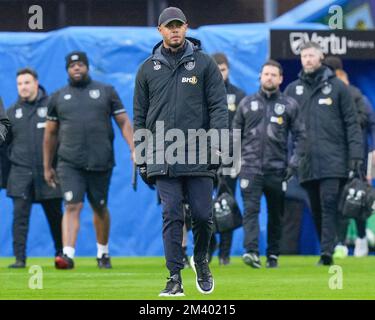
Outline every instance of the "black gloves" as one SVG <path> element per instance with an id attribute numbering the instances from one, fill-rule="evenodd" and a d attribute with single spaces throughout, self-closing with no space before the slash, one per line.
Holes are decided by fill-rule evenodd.
<path id="1" fill-rule="evenodd" d="M 363 176 L 363 163 L 364 163 L 362 159 L 351 159 L 349 165 L 349 178 L 353 178 L 355 176 L 359 176 L 359 177 Z"/>
<path id="2" fill-rule="evenodd" d="M 155 179 L 149 178 L 148 179 L 147 172 L 147 165 L 144 164 L 144 165 L 139 166 L 139 174 L 144 182 L 149 188 L 153 190 L 155 189 L 154 185 L 155 183 Z"/>

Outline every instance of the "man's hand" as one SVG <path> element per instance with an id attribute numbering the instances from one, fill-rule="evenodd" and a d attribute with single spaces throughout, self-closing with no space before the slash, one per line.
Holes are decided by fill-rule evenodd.
<path id="1" fill-rule="evenodd" d="M 55 170 L 53 168 L 49 168 L 44 170 L 44 177 L 46 182 L 50 187 L 55 188 L 58 183 L 57 176 Z"/>
<path id="2" fill-rule="evenodd" d="M 153 190 L 155 189 L 154 185 L 154 181 L 153 181 L 147 177 L 147 167 L 146 165 L 143 165 L 139 166 L 139 173 L 141 177 L 144 182 L 149 188 Z"/>

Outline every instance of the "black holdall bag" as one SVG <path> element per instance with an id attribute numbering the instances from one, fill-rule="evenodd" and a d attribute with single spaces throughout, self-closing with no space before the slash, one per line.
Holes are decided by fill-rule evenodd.
<path id="1" fill-rule="evenodd" d="M 218 190 L 223 190 L 219 195 L 218 193 L 213 202 L 213 215 L 214 229 L 214 233 L 218 232 L 220 233 L 234 230 L 242 225 L 242 216 L 236 201 L 231 192 L 224 179 L 218 174 Z"/>
<path id="2" fill-rule="evenodd" d="M 360 172 L 357 176 L 350 179 L 349 180 L 344 187 L 339 203 L 339 211 L 347 218 L 352 218 L 356 219 L 365 220 L 371 215 L 375 208 L 375 190 L 368 184 L 363 175 Z"/>

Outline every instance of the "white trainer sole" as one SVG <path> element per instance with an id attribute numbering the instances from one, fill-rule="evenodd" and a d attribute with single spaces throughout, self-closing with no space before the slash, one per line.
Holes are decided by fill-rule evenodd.
<path id="1" fill-rule="evenodd" d="M 213 279 L 212 287 L 210 291 L 205 291 L 201 289 L 198 283 L 198 279 L 196 270 L 194 261 L 194 257 L 192 256 L 190 259 L 190 263 L 193 270 L 196 276 L 196 287 L 199 292 L 203 294 L 211 294 L 214 290 L 215 284 Z"/>

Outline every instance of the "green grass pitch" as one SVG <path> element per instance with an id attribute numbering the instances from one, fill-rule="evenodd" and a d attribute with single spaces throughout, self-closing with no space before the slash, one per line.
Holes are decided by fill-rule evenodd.
<path id="1" fill-rule="evenodd" d="M 237 299 L 241 300 L 268 299 L 375 299 L 375 257 L 358 258 L 350 257 L 335 262 L 340 266 L 342 271 L 342 289 L 330 289 L 329 283 L 338 284 L 336 280 L 339 274 L 328 267 L 316 267 L 318 256 L 281 256 L 279 269 L 253 269 L 245 265 L 239 257 L 232 257 L 232 264 L 223 267 L 219 265 L 216 256 L 210 266 L 215 279 L 215 291 L 210 295 L 206 296 L 201 294 L 196 290 L 194 272 L 190 269 L 184 269 L 182 273 L 184 288 L 186 297 L 174 299 L 199 300 L 222 300 Z M 147 300 L 160 299 L 167 300 L 172 298 L 159 298 L 158 293 L 164 288 L 168 274 L 164 264 L 164 257 L 128 257 L 124 258 L 116 257 L 112 258 L 113 270 L 99 270 L 96 265 L 96 259 L 92 258 L 75 258 L 75 270 L 54 270 L 52 258 L 28 258 L 28 268 L 20 270 L 8 269 L 7 266 L 14 261 L 13 258 L 0 258 L 0 299 L 91 299 L 116 299 Z M 29 268 L 33 265 L 38 265 L 42 267 L 43 275 L 43 289 L 29 289 L 29 282 L 33 274 L 29 273 Z M 266 259 L 262 256 L 262 265 Z"/>

